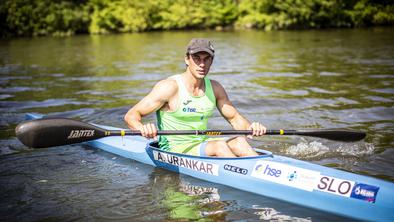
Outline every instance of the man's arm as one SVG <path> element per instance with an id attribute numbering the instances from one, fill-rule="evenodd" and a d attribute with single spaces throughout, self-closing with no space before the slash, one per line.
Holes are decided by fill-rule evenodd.
<path id="1" fill-rule="evenodd" d="M 233 105 L 229 99 L 225 90 L 221 84 L 216 81 L 212 80 L 212 84 L 214 91 L 216 99 L 218 109 L 221 114 L 232 126 L 236 130 L 242 130 L 253 129 L 253 135 L 257 136 L 261 136 L 265 133 L 266 129 L 263 125 L 257 122 L 250 123 L 246 118 L 241 115 Z"/>
<path id="2" fill-rule="evenodd" d="M 142 117 L 156 111 L 168 102 L 171 97 L 175 95 L 178 89 L 176 82 L 173 80 L 166 79 L 159 82 L 154 86 L 150 93 L 141 100 L 126 113 L 124 119 L 129 128 L 135 130 L 140 130 L 143 136 L 150 138 L 157 136 L 157 131 L 156 127 L 153 123 L 149 123 L 144 125 L 142 122 Z"/>

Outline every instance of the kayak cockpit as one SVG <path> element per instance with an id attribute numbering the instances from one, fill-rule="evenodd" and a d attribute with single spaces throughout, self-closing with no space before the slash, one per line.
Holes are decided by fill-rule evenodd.
<path id="1" fill-rule="evenodd" d="M 265 150 L 255 148 L 255 150 L 258 154 L 258 156 L 248 157 L 242 157 L 228 158 L 218 157 L 200 156 L 195 156 L 186 154 L 169 152 L 167 151 L 161 150 L 158 145 L 158 142 L 154 141 L 156 142 L 153 142 L 149 143 L 146 149 L 151 151 L 155 150 L 157 151 L 164 152 L 169 154 L 173 154 L 178 156 L 191 157 L 203 159 L 257 159 L 264 158 L 273 157 L 273 156 L 272 152 Z"/>

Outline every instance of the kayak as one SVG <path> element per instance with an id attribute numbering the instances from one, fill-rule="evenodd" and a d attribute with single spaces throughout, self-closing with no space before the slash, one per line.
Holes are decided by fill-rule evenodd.
<path id="1" fill-rule="evenodd" d="M 394 221 L 394 183 L 370 177 L 347 172 L 292 158 L 276 155 L 268 151 L 260 149 L 255 149 L 259 156 L 251 157 L 226 158 L 193 156 L 159 150 L 156 143 L 140 136 L 110 136 L 83 143 L 92 147 L 104 150 L 111 153 L 147 164 L 215 183 L 226 185 L 237 189 L 315 209 L 351 218 L 370 221 Z M 25 118 L 28 120 L 44 118 L 44 115 L 28 113 Z M 122 130 L 118 128 L 93 124 L 107 130 Z"/>

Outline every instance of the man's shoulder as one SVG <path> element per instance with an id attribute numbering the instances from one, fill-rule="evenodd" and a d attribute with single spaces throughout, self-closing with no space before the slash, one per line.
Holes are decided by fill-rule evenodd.
<path id="1" fill-rule="evenodd" d="M 223 87 L 218 81 L 210 79 L 212 87 L 214 88 L 212 89 L 225 89 Z"/>
<path id="2" fill-rule="evenodd" d="M 224 88 L 218 81 L 214 80 L 211 79 L 211 83 L 214 94 L 217 100 L 219 99 L 226 98 L 226 92 Z"/>
<path id="3" fill-rule="evenodd" d="M 165 79 L 166 80 L 171 80 L 176 81 L 176 79 L 180 77 L 180 74 L 176 74 L 171 76 L 170 76 Z"/>
<path id="4" fill-rule="evenodd" d="M 178 85 L 177 87 L 176 75 L 172 75 L 174 76 L 171 76 L 165 79 L 160 80 L 157 84 L 167 87 L 176 87 L 177 89 Z"/>
<path id="5" fill-rule="evenodd" d="M 173 77 L 171 76 L 156 83 L 155 88 L 166 93 L 176 93 L 178 89 L 178 86 L 175 78 L 171 78 Z"/>

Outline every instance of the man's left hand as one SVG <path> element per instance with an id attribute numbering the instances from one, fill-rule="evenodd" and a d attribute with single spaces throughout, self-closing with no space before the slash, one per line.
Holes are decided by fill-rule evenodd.
<path id="1" fill-rule="evenodd" d="M 261 124 L 262 123 L 257 122 L 253 122 L 249 127 L 248 129 L 251 130 L 253 130 L 253 136 L 261 136 L 266 133 L 266 127 Z M 249 138 L 253 138 L 252 136 L 248 136 Z"/>

